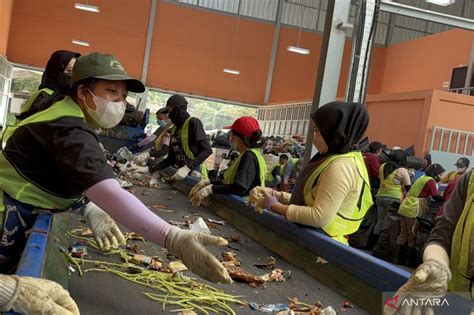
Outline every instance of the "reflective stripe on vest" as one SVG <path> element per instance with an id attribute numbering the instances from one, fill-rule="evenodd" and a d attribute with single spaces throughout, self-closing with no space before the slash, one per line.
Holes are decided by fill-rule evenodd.
<path id="1" fill-rule="evenodd" d="M 349 153 L 338 155 L 333 155 L 329 157 L 315 169 L 305 184 L 304 189 L 304 196 L 306 205 L 312 207 L 314 203 L 313 188 L 315 183 L 331 162 L 339 158 L 345 157 L 349 157 L 354 159 L 359 174 L 363 180 L 362 190 L 361 190 L 358 203 L 356 207 L 352 212 L 350 217 L 345 217 L 340 214 L 340 210 L 338 210 L 337 216 L 326 226 L 321 229 L 335 240 L 348 245 L 347 239 L 344 237 L 357 231 L 367 211 L 373 204 L 370 188 L 370 184 L 367 170 L 361 152 L 349 152 Z"/>
<path id="2" fill-rule="evenodd" d="M 403 195 L 402 188 L 401 184 L 394 184 L 394 180 L 397 173 L 397 170 L 394 171 L 385 178 L 384 177 L 384 168 L 387 164 L 385 162 L 380 168 L 379 172 L 380 180 L 380 187 L 376 197 L 388 197 L 402 201 L 401 200 Z"/>
<path id="3" fill-rule="evenodd" d="M 195 160 L 195 157 L 191 150 L 189 146 L 189 124 L 190 122 L 192 117 L 189 117 L 185 122 L 180 132 L 180 137 L 183 150 L 187 158 L 191 160 Z M 208 179 L 208 171 L 205 162 L 203 162 L 200 166 L 201 180 L 205 180 Z"/>
<path id="4" fill-rule="evenodd" d="M 406 198 L 402 202 L 399 208 L 399 214 L 409 218 L 415 218 L 419 214 L 420 200 L 419 196 L 427 182 L 434 179 L 428 176 L 424 175 L 418 178 L 410 189 Z"/>
<path id="5" fill-rule="evenodd" d="M 469 292 L 470 288 L 470 284 L 473 275 L 470 275 L 469 268 L 470 264 L 474 263 L 472 260 L 471 252 L 474 245 L 473 227 L 474 223 L 474 171 L 472 171 L 469 180 L 466 198 L 463 210 L 455 228 L 452 241 L 450 264 L 452 278 L 449 284 L 449 288 L 451 291 L 464 292 Z"/>
<path id="6" fill-rule="evenodd" d="M 0 189 L 8 194 L 13 198 L 19 201 L 39 208 L 48 209 L 67 209 L 73 205 L 79 198 L 65 198 L 47 190 L 31 182 L 21 175 L 21 171 L 12 163 L 8 160 L 3 151 L 0 154 Z M 84 114 L 80 108 L 70 97 L 66 97 L 64 100 L 57 102 L 50 107 L 23 120 L 17 126 L 10 126 L 5 129 L 2 138 L 2 148 L 5 148 L 10 138 L 17 129 L 32 123 L 47 122 L 56 120 L 63 117 L 73 117 L 84 118 Z"/>
<path id="7" fill-rule="evenodd" d="M 259 170 L 259 174 L 260 186 L 265 187 L 265 175 L 267 172 L 266 164 L 265 160 L 260 151 L 258 148 L 253 148 L 248 150 L 249 151 L 253 153 L 256 157 L 258 162 Z M 224 173 L 224 183 L 227 184 L 231 184 L 235 181 L 235 176 L 238 170 L 238 166 L 243 155 L 242 153 L 235 161 Z"/>

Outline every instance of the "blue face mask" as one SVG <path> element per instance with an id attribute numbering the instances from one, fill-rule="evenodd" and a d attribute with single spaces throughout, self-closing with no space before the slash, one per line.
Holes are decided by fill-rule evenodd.
<path id="1" fill-rule="evenodd" d="M 237 149 L 237 147 L 235 143 L 231 142 L 230 143 L 231 149 L 234 151 L 238 150 Z"/>
<path id="2" fill-rule="evenodd" d="M 157 123 L 159 127 L 163 127 L 166 126 L 166 122 L 162 120 L 157 119 Z"/>

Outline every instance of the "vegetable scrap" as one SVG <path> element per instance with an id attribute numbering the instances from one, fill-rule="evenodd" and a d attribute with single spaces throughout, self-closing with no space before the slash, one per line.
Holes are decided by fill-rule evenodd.
<path id="1" fill-rule="evenodd" d="M 212 223 L 220 225 L 225 225 L 226 223 L 227 222 L 223 220 L 221 221 L 208 218 L 205 220 L 208 221 L 210 223 Z"/>
<path id="2" fill-rule="evenodd" d="M 180 272 L 188 270 L 188 268 L 180 261 L 173 261 L 168 264 L 168 268 L 173 272 Z"/>
<path id="3" fill-rule="evenodd" d="M 235 252 L 230 251 L 222 254 L 223 259 L 222 264 L 226 269 L 233 280 L 246 283 L 251 287 L 256 287 L 265 283 L 266 282 L 282 282 L 287 280 L 291 275 L 291 271 L 284 271 L 281 269 L 276 269 L 269 273 L 265 274 L 261 276 L 257 276 L 252 274 L 240 267 L 241 263 L 239 259 L 236 256 Z"/>
<path id="4" fill-rule="evenodd" d="M 74 269 L 78 270 L 80 276 L 89 272 L 107 272 L 126 280 L 142 285 L 149 289 L 142 293 L 148 298 L 162 304 L 162 310 L 169 313 L 178 311 L 190 315 L 196 312 L 207 314 L 211 313 L 228 314 L 237 314 L 229 305 L 234 304 L 243 306 L 248 305 L 241 300 L 241 296 L 233 296 L 213 287 L 199 282 L 195 279 L 182 276 L 179 271 L 188 270 L 181 261 L 174 261 L 166 265 L 157 257 L 152 257 L 127 251 L 131 249 L 139 250 L 132 244 L 127 244 L 126 249 L 118 249 L 102 255 L 118 255 L 123 259 L 122 263 L 85 259 L 85 254 L 77 258 L 63 248 L 59 247 L 67 257 Z M 94 244 L 92 239 L 88 240 L 84 237 L 85 241 L 75 242 L 71 248 L 82 249 L 88 244 Z M 137 233 L 127 233 L 126 240 L 143 240 Z M 69 232 L 68 234 L 75 237 L 80 237 Z"/>
<path id="5" fill-rule="evenodd" d="M 262 269 L 271 270 L 275 268 L 276 260 L 274 257 L 270 256 L 266 258 L 266 263 L 262 264 L 254 264 L 255 267 Z"/>

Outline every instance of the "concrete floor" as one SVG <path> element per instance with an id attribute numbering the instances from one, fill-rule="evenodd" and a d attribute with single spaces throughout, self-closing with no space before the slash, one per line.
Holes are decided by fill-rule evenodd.
<path id="1" fill-rule="evenodd" d="M 304 302 L 312 304 L 319 300 L 324 307 L 330 305 L 340 314 L 341 306 L 347 299 L 332 289 L 324 285 L 300 269 L 291 264 L 236 229 L 231 224 L 227 224 L 211 230 L 212 234 L 225 237 L 240 236 L 241 243 L 232 243 L 226 248 L 212 247 L 208 249 L 219 258 L 224 251 L 234 250 L 241 261 L 244 269 L 256 275 L 261 275 L 267 272 L 252 266 L 256 263 L 265 262 L 267 256 L 274 256 L 277 261 L 276 267 L 286 270 L 290 270 L 292 274 L 291 278 L 281 283 L 269 283 L 253 289 L 246 284 L 235 282 L 231 285 L 212 284 L 230 294 L 244 296 L 245 301 L 260 303 L 288 303 L 287 297 L 295 297 Z M 160 303 L 149 300 L 141 292 L 150 292 L 149 289 L 106 273 L 91 272 L 79 279 L 77 273 L 73 273 L 69 282 L 69 290 L 81 309 L 81 314 L 112 314 L 117 315 L 128 314 L 168 314 L 172 308 L 163 311 Z M 174 212 L 154 211 L 165 220 L 183 221 L 193 217 L 196 213 L 205 218 L 222 220 L 210 210 L 202 207 L 192 208 L 186 196 L 176 191 L 170 186 L 162 184 L 158 189 L 152 189 L 136 186 L 132 189 L 135 195 L 147 205 L 161 204 Z M 151 255 L 158 255 L 166 259 L 162 249 L 148 242 L 148 247 L 140 246 Z M 237 314 L 259 314 L 248 307 L 232 305 Z M 354 308 L 344 309 L 344 314 L 368 314 L 363 310 L 354 304 Z M 108 259 L 93 250 L 89 250 L 89 255 L 94 259 Z M 78 221 L 78 217 L 71 217 L 71 228 L 83 224 Z M 202 279 L 203 283 L 209 283 Z"/>

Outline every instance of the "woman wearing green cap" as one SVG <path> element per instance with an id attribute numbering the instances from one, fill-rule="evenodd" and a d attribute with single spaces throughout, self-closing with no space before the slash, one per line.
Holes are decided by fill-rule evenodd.
<path id="1" fill-rule="evenodd" d="M 193 272 L 212 282 L 231 283 L 230 277 L 218 260 L 205 249 L 204 245 L 226 245 L 226 241 L 219 237 L 182 230 L 167 223 L 152 212 L 133 195 L 121 188 L 111 168 L 107 162 L 91 127 L 109 128 L 118 124 L 124 115 L 126 98 L 128 91 L 140 93 L 146 90 L 141 82 L 128 76 L 120 62 L 113 56 L 95 52 L 79 58 L 74 66 L 69 94 L 53 94 L 44 110 L 27 117 L 16 126 L 7 128 L 4 133 L 0 158 L 0 188 L 3 192 L 0 196 L 0 217 L 3 222 L 3 232 L 0 244 L 0 266 L 10 264 L 20 256 L 26 240 L 26 233 L 31 227 L 39 211 L 56 212 L 82 208 L 84 197 L 93 202 L 121 224 L 163 247 L 180 258 Z M 8 291 L 0 290 L 0 301 L 6 301 L 15 308 L 15 303 L 10 302 L 16 295 L 7 295 L 18 290 L 14 289 Z M 95 220 L 107 226 L 110 218 L 106 213 L 95 213 Z M 53 314 L 78 314 L 70 306 L 68 312 L 56 312 Z M 11 284 L 24 290 L 21 280 Z M 42 289 L 40 283 L 33 290 Z M 35 311 L 21 309 L 26 313 Z M 58 302 L 59 307 L 67 307 Z"/>

